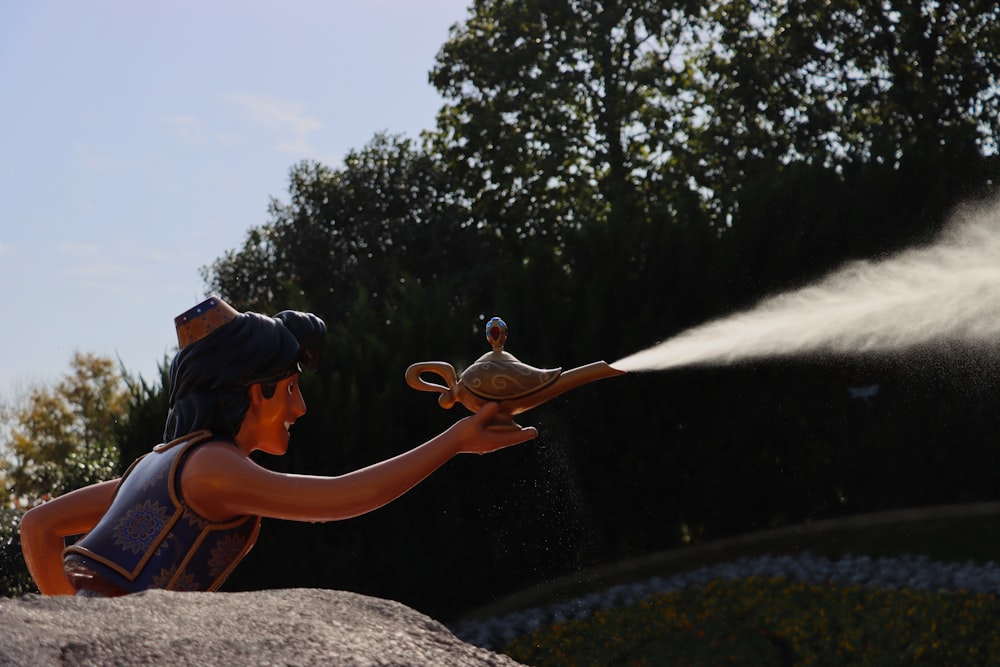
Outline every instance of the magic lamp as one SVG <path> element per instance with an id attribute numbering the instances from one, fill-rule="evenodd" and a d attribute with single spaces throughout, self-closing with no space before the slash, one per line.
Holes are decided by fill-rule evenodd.
<path id="1" fill-rule="evenodd" d="M 507 325 L 500 317 L 494 317 L 486 324 L 486 338 L 493 349 L 479 358 L 459 375 L 450 363 L 438 361 L 419 362 L 411 365 L 406 372 L 406 381 L 413 389 L 439 393 L 438 403 L 446 409 L 459 402 L 472 412 L 477 412 L 485 403 L 496 402 L 500 408 L 486 427 L 496 430 L 518 429 L 514 417 L 574 388 L 600 379 L 625 374 L 602 360 L 563 372 L 561 368 L 541 369 L 525 364 L 503 349 L 507 339 Z M 428 381 L 423 374 L 433 374 L 439 376 L 445 384 Z"/>

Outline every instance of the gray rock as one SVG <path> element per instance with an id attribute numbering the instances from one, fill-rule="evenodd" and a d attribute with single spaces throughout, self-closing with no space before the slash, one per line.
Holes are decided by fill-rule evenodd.
<path id="1" fill-rule="evenodd" d="M 505 656 L 461 642 L 442 624 L 400 603 L 346 592 L 314 589 L 288 589 L 242 593 L 183 593 L 152 591 L 115 599 L 27 596 L 20 598 L 0 598 L 0 666 L 92 665 L 96 666 L 211 665 L 324 665 L 362 667 L 403 666 L 466 667 L 515 667 L 519 664 Z"/>

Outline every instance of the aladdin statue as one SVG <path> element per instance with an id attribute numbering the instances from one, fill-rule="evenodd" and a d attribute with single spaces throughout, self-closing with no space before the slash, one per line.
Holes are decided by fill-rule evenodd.
<path id="1" fill-rule="evenodd" d="M 117 596 L 153 588 L 183 591 L 216 591 L 255 543 L 262 517 L 314 522 L 346 519 L 374 510 L 401 496 L 458 453 L 490 453 L 537 437 L 535 428 L 494 431 L 485 427 L 498 408 L 492 402 L 424 444 L 394 458 L 342 476 L 329 477 L 282 474 L 260 467 L 249 458 L 254 450 L 282 456 L 288 448 L 290 426 L 307 411 L 298 383 L 301 369 L 317 367 L 326 324 L 313 314 L 285 310 L 273 317 L 237 311 L 218 297 L 212 297 L 175 319 L 179 348 L 170 368 L 170 397 L 164 442 L 136 461 L 122 477 L 73 491 L 27 511 L 21 522 L 22 550 L 29 570 L 42 594 L 72 594 L 101 597 Z M 67 548 L 65 537 L 82 534 L 82 538 Z"/>

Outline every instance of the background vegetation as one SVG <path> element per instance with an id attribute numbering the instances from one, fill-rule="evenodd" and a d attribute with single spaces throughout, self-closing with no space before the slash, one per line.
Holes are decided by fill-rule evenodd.
<path id="1" fill-rule="evenodd" d="M 337 167 L 308 162 L 291 167 L 287 199 L 273 199 L 266 223 L 250 228 L 241 243 L 204 270 L 206 285 L 242 309 L 271 313 L 287 307 L 317 312 L 330 326 L 324 364 L 303 382 L 310 412 L 298 425 L 290 454 L 261 462 L 276 469 L 334 476 L 394 455 L 434 435 L 459 416 L 403 384 L 403 372 L 411 362 L 443 358 L 461 369 L 486 350 L 481 325 L 496 313 L 511 324 L 509 350 L 531 365 L 570 367 L 600 359 L 613 360 L 779 290 L 800 285 L 849 259 L 874 258 L 931 238 L 956 204 L 995 193 L 1000 116 L 1000 9 L 992 2 L 813 1 L 477 0 L 443 46 L 429 78 L 445 98 L 436 127 L 418 140 L 380 134 Z M 525 416 L 543 434 L 534 445 L 453 461 L 404 498 L 383 510 L 349 522 L 314 525 L 267 522 L 259 544 L 230 580 L 233 589 L 319 585 L 390 597 L 440 617 L 452 616 L 505 592 L 588 566 L 764 527 L 889 508 L 996 499 L 1000 476 L 995 442 L 1000 422 L 992 363 L 925 355 L 876 359 L 798 360 L 618 378 L 580 389 Z M 116 437 L 125 464 L 160 440 L 166 408 L 165 379 L 131 381 Z M 851 400 L 848 387 L 877 385 L 871 400 Z"/>

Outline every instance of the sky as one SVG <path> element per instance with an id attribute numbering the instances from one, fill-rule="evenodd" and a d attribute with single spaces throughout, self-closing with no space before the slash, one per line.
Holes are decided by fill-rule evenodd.
<path id="1" fill-rule="evenodd" d="M 242 244 L 248 229 L 266 223 L 270 198 L 286 201 L 290 167 L 309 158 L 337 168 L 350 150 L 363 148 L 380 131 L 415 138 L 432 127 L 443 101 L 427 79 L 451 26 L 465 20 L 471 0 L 172 0 L 166 3 L 113 0 L 0 0 L 0 314 L 0 401 L 22 396 L 34 385 L 52 385 L 68 372 L 75 351 L 119 359 L 128 372 L 155 381 L 159 364 L 177 350 L 173 318 L 205 298 L 207 288 L 199 270 Z"/>

